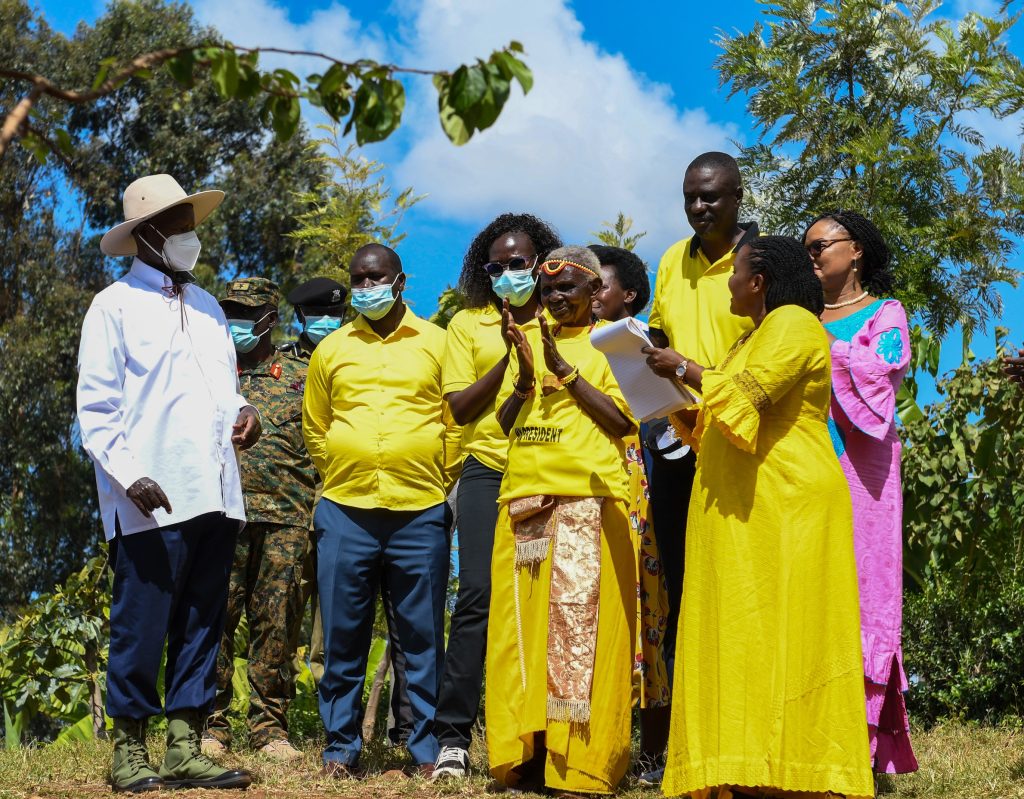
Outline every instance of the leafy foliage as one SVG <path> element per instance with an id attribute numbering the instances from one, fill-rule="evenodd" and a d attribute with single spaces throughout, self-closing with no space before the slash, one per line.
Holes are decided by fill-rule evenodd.
<path id="1" fill-rule="evenodd" d="M 937 385 L 944 399 L 925 409 L 924 418 L 909 421 L 903 429 L 905 444 L 902 467 L 904 493 L 905 569 L 922 586 L 955 576 L 961 584 L 979 589 L 984 582 L 1024 583 L 1024 540 L 1020 535 L 1020 521 L 1024 516 L 1024 495 L 1019 489 L 1020 475 L 1015 458 L 1024 445 L 1024 395 L 1001 374 L 999 358 L 975 364 L 967 362 Z M 1002 353 L 1006 330 L 997 328 L 997 346 Z"/>
<path id="2" fill-rule="evenodd" d="M 5 739 L 8 749 L 17 746 L 27 723 L 38 714 L 65 721 L 77 721 L 84 716 L 91 727 L 95 718 L 101 726 L 103 717 L 100 699 L 105 674 L 110 596 L 104 556 L 98 556 L 90 560 L 85 567 L 52 593 L 36 597 L 28 610 L 9 627 L 0 628 L 0 698 L 3 702 L 5 718 Z"/>
<path id="3" fill-rule="evenodd" d="M 1020 532 L 1024 505 L 1016 459 L 1024 443 L 1024 394 L 1000 373 L 1000 356 L 1007 348 L 1004 329 L 996 328 L 997 358 L 976 363 L 969 353 L 959 368 L 936 384 L 942 400 L 903 417 L 904 568 L 912 590 L 906 592 L 903 637 L 907 668 L 914 680 L 910 696 L 911 712 L 917 720 L 929 722 L 946 716 L 983 720 L 1024 715 L 1024 661 L 1019 657 L 1024 634 L 1024 545 Z M 938 344 L 916 329 L 913 368 L 936 374 L 938 363 Z"/>
<path id="4" fill-rule="evenodd" d="M 448 325 L 455 314 L 466 307 L 464 295 L 450 285 L 439 295 L 437 311 L 430 318 L 431 322 L 443 328 L 447 329 Z"/>
<path id="5" fill-rule="evenodd" d="M 326 136 L 307 146 L 307 157 L 319 166 L 323 177 L 311 190 L 296 193 L 296 200 L 306 209 L 297 215 L 297 229 L 288 235 L 304 245 L 305 256 L 295 273 L 284 280 L 284 285 L 316 276 L 328 276 L 348 286 L 347 265 L 359 247 L 376 242 L 395 248 L 405 237 L 398 229 L 404 213 L 423 198 L 414 194 L 412 188 L 405 188 L 395 198 L 382 175 L 383 165 L 355 153 L 355 147 L 342 145 L 337 127 L 319 126 Z"/>
<path id="6" fill-rule="evenodd" d="M 912 311 L 921 311 L 931 331 L 942 335 L 957 321 L 969 331 L 1002 309 L 995 282 L 1015 282 L 1019 274 L 1008 264 L 1018 236 L 1024 234 L 1024 162 L 1019 152 L 988 144 L 979 127 L 988 115 L 1000 120 L 1024 108 L 1024 66 L 1007 48 L 1007 37 L 1017 18 L 1004 9 L 991 18 L 970 12 L 958 23 L 932 18 L 940 0 L 912 0 L 902 3 L 850 0 L 808 3 L 803 0 L 760 0 L 768 20 L 748 33 L 719 36 L 723 52 L 716 65 L 731 94 L 742 94 L 764 140 L 743 150 L 740 164 L 747 178 L 749 205 L 767 231 L 801 234 L 815 214 L 841 207 L 853 207 L 875 221 L 893 250 L 899 299 Z"/>
<path id="7" fill-rule="evenodd" d="M 397 74 L 412 73 L 432 76 L 439 95 L 439 113 L 443 129 L 454 143 L 463 144 L 477 131 L 493 126 L 510 94 L 511 81 L 517 80 L 525 94 L 532 86 L 532 74 L 520 57 L 524 48 L 517 41 L 471 66 L 459 66 L 454 72 L 414 69 L 362 59 L 343 61 L 328 54 L 271 47 L 240 47 L 210 34 L 197 39 L 186 29 L 166 31 L 163 44 L 136 49 L 131 47 L 131 28 L 123 28 L 126 37 L 101 53 L 134 52 L 141 53 L 125 64 L 116 56 L 93 57 L 89 76 L 84 79 L 80 74 L 20 67 L 14 64 L 0 68 L 0 79 L 16 86 L 0 136 L 0 157 L 15 136 L 42 162 L 52 153 L 64 159 L 75 157 L 74 137 L 52 110 L 60 104 L 87 107 L 98 100 L 118 94 L 126 86 L 134 88 L 159 72 L 171 78 L 180 92 L 207 86 L 225 100 L 237 100 L 257 106 L 261 124 L 273 130 L 280 142 L 293 137 L 300 126 L 302 100 L 320 108 L 336 123 L 345 122 L 344 134 L 354 131 L 358 145 L 384 140 L 399 127 L 405 104 L 405 89 Z M 259 65 L 260 53 L 315 57 L 329 64 L 324 73 L 302 78 L 287 69 L 262 70 Z M 108 19 L 120 12 L 162 13 L 167 7 L 153 0 L 140 3 L 115 2 Z M 38 106 L 42 97 L 54 102 Z M 68 89 L 68 85 L 91 88 Z"/>
<path id="8" fill-rule="evenodd" d="M 906 665 L 913 683 L 908 697 L 910 716 L 919 724 L 948 718 L 970 719 L 990 722 L 1024 716 L 1024 661 L 1020 655 L 1024 641 L 1024 586 L 1020 581 L 992 584 L 978 591 L 975 586 L 966 587 L 954 577 L 922 592 L 908 595 L 904 610 L 904 646 Z"/>
<path id="9" fill-rule="evenodd" d="M 638 241 L 646 235 L 646 231 L 630 234 L 633 224 L 633 219 L 620 211 L 615 222 L 602 222 L 603 228 L 591 234 L 604 245 L 611 246 L 633 251 Z"/>

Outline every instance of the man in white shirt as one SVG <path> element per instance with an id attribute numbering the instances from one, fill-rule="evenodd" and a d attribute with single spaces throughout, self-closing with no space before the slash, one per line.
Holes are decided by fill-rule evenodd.
<path id="1" fill-rule="evenodd" d="M 111 779 L 115 791 L 141 791 L 172 787 L 248 787 L 249 774 L 222 768 L 200 752 L 200 736 L 216 690 L 215 660 L 224 619 L 229 574 L 237 533 L 245 518 L 236 451 L 254 445 L 262 432 L 258 414 L 239 393 L 234 348 L 225 318 L 215 298 L 195 284 L 191 273 L 201 249 L 194 228 L 223 200 L 223 192 L 208 191 L 188 196 L 169 175 L 152 175 L 133 182 L 124 193 L 125 222 L 105 233 L 100 246 L 109 256 L 136 256 L 128 273 L 95 297 L 83 323 L 79 357 L 78 418 L 83 446 L 95 464 L 101 514 L 114 575 L 107 689 L 107 713 L 114 721 L 115 746 Z M 165 711 L 168 719 L 167 754 L 157 773 L 148 763 L 145 733 L 148 718 L 162 711 L 156 684 L 166 640 Z"/>

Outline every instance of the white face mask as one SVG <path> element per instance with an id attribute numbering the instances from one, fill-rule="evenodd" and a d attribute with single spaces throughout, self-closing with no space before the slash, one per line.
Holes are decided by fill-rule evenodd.
<path id="1" fill-rule="evenodd" d="M 193 270 L 198 260 L 201 250 L 201 244 L 197 235 L 194 231 L 169 236 L 165 236 L 151 224 L 152 229 L 165 240 L 162 251 L 158 251 L 144 239 L 143 240 L 163 261 L 168 268 L 175 271 L 189 272 Z"/>

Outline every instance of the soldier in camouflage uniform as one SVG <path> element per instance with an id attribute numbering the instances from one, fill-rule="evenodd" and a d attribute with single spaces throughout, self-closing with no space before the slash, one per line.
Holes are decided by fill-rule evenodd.
<path id="1" fill-rule="evenodd" d="M 251 688 L 248 722 L 251 744 L 264 754 L 282 761 L 301 756 L 287 739 L 287 708 L 294 695 L 292 664 L 303 610 L 302 577 L 317 478 L 302 438 L 302 401 L 308 360 L 274 350 L 270 334 L 278 319 L 279 292 L 275 283 L 263 278 L 248 278 L 231 281 L 221 302 L 235 343 L 242 392 L 260 412 L 265 432 L 259 443 L 241 455 L 241 472 L 248 522 L 238 537 L 229 590 L 227 620 L 218 660 L 218 690 L 214 713 L 209 720 L 203 743 L 205 751 L 216 751 L 230 744 L 231 734 L 226 712 L 231 701 L 234 666 L 234 633 L 244 609 L 249 625 L 248 675 Z"/>

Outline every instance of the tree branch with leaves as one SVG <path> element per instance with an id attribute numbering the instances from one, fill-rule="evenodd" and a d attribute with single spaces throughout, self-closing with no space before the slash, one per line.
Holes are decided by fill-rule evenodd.
<path id="1" fill-rule="evenodd" d="M 520 43 L 513 41 L 505 49 L 494 51 L 487 60 L 460 66 L 452 71 L 412 68 L 365 59 L 347 61 L 319 52 L 268 47 L 243 47 L 228 43 L 164 48 L 140 55 L 119 66 L 116 56 L 102 59 L 90 89 L 65 88 L 44 75 L 18 69 L 0 68 L 0 87 L 11 85 L 24 89 L 19 100 L 7 111 L 0 133 L 0 159 L 16 139 L 43 160 L 53 152 L 72 158 L 74 142 L 63 127 L 48 137 L 31 123 L 43 96 L 68 105 L 90 104 L 121 89 L 129 81 L 150 79 L 156 69 L 166 69 L 183 90 L 209 79 L 223 98 L 259 102 L 262 121 L 282 140 L 290 138 L 298 128 L 302 100 L 322 109 L 333 122 L 345 123 L 344 134 L 354 131 L 359 145 L 384 140 L 399 126 L 405 104 L 405 88 L 397 76 L 404 74 L 431 76 L 438 94 L 438 109 L 442 128 L 454 144 L 463 145 L 474 133 L 493 125 L 509 97 L 512 81 L 517 81 L 525 95 L 534 85 L 531 71 L 520 57 L 524 51 Z M 260 53 L 319 58 L 328 64 L 323 74 L 312 74 L 303 79 L 287 69 L 260 70 Z"/>

